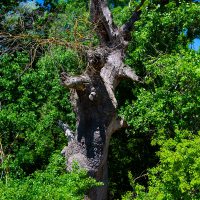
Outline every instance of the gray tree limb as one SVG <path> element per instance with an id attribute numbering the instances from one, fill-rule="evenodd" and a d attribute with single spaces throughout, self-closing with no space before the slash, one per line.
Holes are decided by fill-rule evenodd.
<path id="1" fill-rule="evenodd" d="M 119 34 L 117 26 L 114 24 L 111 13 L 108 7 L 107 2 L 106 0 L 91 0 L 90 3 L 90 14 L 92 23 L 96 26 L 95 27 L 96 31 L 100 38 L 102 44 L 111 44 Z"/>
<path id="2" fill-rule="evenodd" d="M 142 12 L 141 9 L 141 8 L 145 2 L 145 0 L 141 0 L 140 4 L 136 7 L 131 16 L 127 21 L 127 22 L 122 25 L 121 30 L 123 35 L 125 39 L 126 40 L 130 40 L 130 35 L 129 35 L 133 28 L 136 21 L 138 21 Z"/>
<path id="3" fill-rule="evenodd" d="M 141 82 L 140 77 L 136 75 L 135 71 L 131 68 L 129 66 L 125 66 L 119 70 L 118 77 L 121 78 L 128 78 L 134 81 L 135 82 Z"/>
<path id="4" fill-rule="evenodd" d="M 86 87 L 84 86 L 90 83 L 90 81 L 89 77 L 88 77 L 84 75 L 77 76 L 71 77 L 73 76 L 68 76 L 66 72 L 63 72 L 61 75 L 61 77 L 62 83 L 65 87 L 70 88 L 81 90 L 82 90 Z"/>
<path id="5" fill-rule="evenodd" d="M 71 131 L 68 125 L 69 124 L 63 123 L 60 119 L 58 122 L 59 127 L 62 128 L 65 133 L 65 135 L 68 139 L 69 142 L 75 139 L 74 133 Z"/>

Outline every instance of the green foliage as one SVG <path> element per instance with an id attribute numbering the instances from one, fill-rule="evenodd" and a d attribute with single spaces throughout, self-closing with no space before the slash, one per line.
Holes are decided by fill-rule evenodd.
<path id="1" fill-rule="evenodd" d="M 0 5 L 0 12 L 2 12 L 2 13 L 6 11 L 8 11 L 14 7 L 18 5 L 18 1 L 14 0 L 1 0 Z"/>
<path id="2" fill-rule="evenodd" d="M 65 41 L 70 42 L 71 42 L 71 46 L 74 45 L 73 49 L 78 47 L 78 45 L 95 46 L 98 42 L 94 28 L 89 20 L 89 13 L 87 10 L 87 4 L 83 1 L 68 1 L 68 3 L 63 3 L 58 4 L 58 10 L 60 4 L 62 5 L 61 8 L 56 16 L 54 21 L 51 23 L 51 27 L 49 30 L 49 36 L 65 39 Z"/>
<path id="3" fill-rule="evenodd" d="M 199 74 L 200 64 L 199 66 L 200 55 L 192 51 L 183 51 L 182 53 L 162 56 L 157 59 L 148 61 L 146 67 L 145 87 L 137 90 L 137 101 L 127 104 L 125 109 L 121 114 L 126 117 L 130 125 L 132 126 L 135 133 L 139 132 L 148 135 L 152 135 L 154 144 L 160 144 L 160 142 L 176 135 L 174 131 L 177 127 L 180 129 L 187 129 L 195 133 L 200 129 L 199 119 L 200 103 L 199 94 L 200 80 Z"/>
<path id="4" fill-rule="evenodd" d="M 81 72 L 85 66 L 84 57 L 70 49 L 78 49 L 81 42 L 90 46 L 91 41 L 83 37 L 90 38 L 91 32 L 89 32 L 90 24 L 88 21 L 88 14 L 85 7 L 82 2 L 71 2 L 67 4 L 63 1 L 59 1 L 56 7 L 52 7 L 51 11 L 44 10 L 32 2 L 16 4 L 12 11 L 5 9 L 5 16 L 2 15 L 0 24 L 3 31 L 16 35 L 22 36 L 22 40 L 16 41 L 18 45 L 23 47 L 23 50 L 13 49 L 9 43 L 2 43 L 0 47 L 0 52 L 7 51 L 0 58 L 0 74 L 1 78 L 0 83 L 0 140 L 1 144 L 0 153 L 0 187 L 1 199 L 83 199 L 83 195 L 92 187 L 102 185 L 91 178 L 88 178 L 87 173 L 75 167 L 72 173 L 68 173 L 64 170 L 65 160 L 57 155 L 51 155 L 56 151 L 60 152 L 67 142 L 63 132 L 58 126 L 58 121 L 61 120 L 68 123 L 72 129 L 75 129 L 75 119 L 69 100 L 69 92 L 60 83 L 60 74 L 63 70 L 73 75 Z M 54 38 L 49 40 L 49 46 L 45 45 L 41 48 L 34 41 L 42 41 L 49 38 Z M 58 46 L 51 42 L 55 37 L 62 43 L 62 47 Z M 32 49 L 29 53 L 27 51 L 30 45 Z M 67 29 L 66 24 L 70 26 L 70 30 Z M 76 9 L 78 5 L 81 9 Z"/>
<path id="5" fill-rule="evenodd" d="M 158 154 L 160 161 L 159 165 L 149 170 L 149 183 L 148 192 L 146 193 L 143 187 L 137 184 L 134 185 L 134 192 L 136 197 L 135 199 L 147 200 L 155 199 L 162 200 L 166 199 L 171 200 L 175 199 L 196 200 L 200 198 L 200 190 L 199 192 L 200 184 L 200 158 L 199 160 L 200 152 L 200 146 L 199 148 L 200 139 L 199 135 L 194 135 L 187 131 L 183 131 L 175 130 L 178 136 L 173 139 L 169 139 L 165 141 L 160 150 Z M 129 192 L 124 196 L 124 200 L 132 199 L 133 195 Z"/>
<path id="6" fill-rule="evenodd" d="M 131 102 L 127 102 L 125 106 L 121 108 L 121 115 L 126 118 L 132 131 L 129 131 L 130 137 L 137 138 L 142 135 L 149 141 L 144 145 L 150 144 L 160 149 L 157 154 L 160 163 L 155 167 L 148 166 L 148 186 L 146 191 L 144 186 L 138 184 L 138 176 L 134 170 L 132 181 L 133 193 L 129 192 L 122 199 L 180 199 L 200 199 L 199 193 L 200 181 L 199 177 L 200 173 L 199 167 L 199 135 L 200 125 L 199 121 L 200 105 L 199 93 L 200 81 L 199 73 L 200 65 L 200 54 L 190 50 L 182 50 L 180 53 L 165 55 L 159 57 L 145 62 L 145 68 L 146 72 L 145 83 L 141 88 L 137 88 L 133 91 L 137 95 L 137 99 Z M 134 145 L 133 141 L 131 144 Z"/>
<path id="7" fill-rule="evenodd" d="M 110 183 L 110 189 L 114 199 L 119 198 L 120 194 L 127 190 L 131 191 L 131 184 L 128 185 L 128 171 L 131 171 L 136 187 L 134 185 L 134 192 L 127 193 L 123 198 L 131 199 L 135 198 L 135 189 L 142 191 L 148 191 L 150 175 L 146 175 L 152 167 L 158 165 L 160 158 L 156 153 L 167 140 L 177 137 L 177 128 L 183 134 L 188 131 L 195 135 L 200 130 L 199 121 L 200 105 L 199 98 L 200 94 L 198 89 L 200 85 L 199 72 L 200 67 L 199 62 L 200 57 L 198 53 L 188 49 L 188 45 L 194 38 L 199 37 L 199 10 L 199 4 L 182 1 L 178 3 L 174 1 L 170 1 L 168 5 L 163 5 L 159 2 L 151 1 L 142 8 L 142 12 L 141 19 L 136 22 L 129 47 L 129 52 L 126 58 L 126 63 L 134 68 L 138 74 L 142 77 L 144 83 L 139 85 L 135 85 L 129 82 L 123 83 L 119 86 L 117 92 L 121 116 L 127 120 L 129 127 L 126 131 L 121 131 L 114 136 L 111 140 L 110 153 L 109 157 L 111 174 Z M 121 25 L 130 14 L 131 6 L 136 6 L 132 2 L 129 7 L 120 7 L 114 8 L 114 17 L 116 22 Z M 157 199 L 156 195 L 152 198 Z M 176 199 L 182 198 L 177 196 Z"/>
<path id="8" fill-rule="evenodd" d="M 135 27 L 132 33 L 132 39 L 131 43 L 129 47 L 129 53 L 126 60 L 127 64 L 134 67 L 139 75 L 143 76 L 147 75 L 144 68 L 145 62 L 152 59 L 152 57 L 159 57 L 164 54 L 169 54 L 174 52 L 178 52 L 182 49 L 188 49 L 188 44 L 192 42 L 194 38 L 199 37 L 200 31 L 197 24 L 199 23 L 200 19 L 200 11 L 198 3 L 190 3 L 183 1 L 179 3 L 175 1 L 170 1 L 167 5 L 163 5 L 155 2 L 149 2 L 148 6 L 142 8 L 142 12 L 141 19 L 135 23 Z"/>
<path id="9" fill-rule="evenodd" d="M 19 53 L 16 55 L 5 55 L 0 58 L 1 67 L 0 72 L 2 77 L 0 81 L 1 92 L 0 96 L 1 104 L 0 121 L 2 142 L 5 153 L 13 155 L 15 165 L 21 168 L 27 173 L 31 173 L 36 169 L 41 167 L 48 162 L 48 158 L 55 149 L 62 149 L 65 143 L 65 139 L 61 129 L 57 125 L 58 120 L 68 121 L 69 125 L 74 122 L 74 115 L 72 112 L 70 102 L 66 100 L 69 99 L 69 95 L 64 88 L 60 85 L 59 72 L 59 68 L 55 68 L 57 63 L 58 67 L 66 63 L 70 64 L 75 67 L 76 65 L 74 55 L 71 51 L 63 53 L 68 57 L 59 57 L 59 63 L 56 59 L 56 55 L 58 58 L 58 54 L 54 53 L 55 59 L 51 60 L 49 54 L 43 57 L 34 68 L 27 66 L 28 59 L 25 53 Z M 13 169 L 15 173 L 19 173 L 19 169 Z M 57 50 L 60 56 L 61 51 Z"/>
<path id="10" fill-rule="evenodd" d="M 64 163 L 64 159 L 58 152 L 51 155 L 50 163 L 44 171 L 37 171 L 29 177 L 22 179 L 16 179 L 8 178 L 7 182 L 0 181 L 0 191 L 2 200 L 23 200 L 30 199 L 28 200 L 41 199 L 52 199 L 59 200 L 57 199 L 75 200 L 79 200 L 83 199 L 85 193 L 92 187 L 97 186 L 101 186 L 102 184 L 97 182 L 93 179 L 87 176 L 87 173 L 83 170 L 78 169 L 75 164 L 73 171 L 69 173 L 66 173 Z"/>
<path id="11" fill-rule="evenodd" d="M 50 17 L 52 18 L 53 17 L 52 13 L 45 12 L 37 5 L 35 1 L 28 1 L 26 2 L 21 2 L 19 3 L 14 7 L 10 10 L 2 11 L 3 16 L 2 14 L 0 17 L 1 32 L 8 32 L 15 35 L 21 33 L 32 35 L 32 37 L 37 35 L 40 36 L 42 32 L 43 36 L 46 34 L 47 30 L 47 26 L 50 26 L 50 21 L 51 23 Z"/>
<path id="12" fill-rule="evenodd" d="M 199 133 L 200 127 L 199 119 L 200 107 L 200 54 L 188 49 L 188 44 L 200 35 L 199 23 L 200 19 L 200 4 L 187 1 L 171 1 L 166 5 L 160 1 L 148 1 L 141 9 L 142 13 L 140 20 L 136 22 L 125 62 L 136 69 L 137 74 L 141 76 L 145 83 L 137 85 L 131 82 L 124 82 L 119 85 L 117 92 L 117 96 L 120 107 L 119 113 L 128 121 L 129 128 L 114 134 L 111 143 L 109 156 L 110 180 L 110 194 L 116 200 L 123 194 L 123 199 L 200 199 L 199 180 Z M 0 46 L 1 54 L 4 50 L 9 53 L 0 56 L 0 143 L 2 147 L 0 151 L 0 191 L 2 199 L 82 199 L 84 194 L 90 187 L 100 185 L 93 180 L 87 177 L 85 172 L 75 168 L 72 173 L 66 173 L 60 163 L 64 164 L 64 160 L 53 152 L 62 149 L 66 142 L 63 132 L 58 126 L 58 120 L 66 121 L 75 130 L 75 118 L 69 100 L 69 92 L 60 85 L 60 72 L 65 71 L 72 74 L 80 74 L 85 67 L 84 48 L 92 47 L 98 44 L 98 40 L 89 21 L 88 0 L 64 1 L 46 0 L 45 5 L 51 4 L 51 9 L 42 8 L 31 2 L 19 4 L 15 1 L 0 1 L 0 27 L 2 31 L 15 35 L 19 34 L 30 36 L 19 41 L 15 40 L 20 47 L 17 52 L 8 41 Z M 122 25 L 131 15 L 132 11 L 139 2 L 120 0 L 112 0 L 108 2 L 112 9 L 115 23 Z M 44 42 L 43 39 L 47 39 L 49 43 L 39 47 L 34 41 Z M 32 50 L 38 49 L 34 58 L 31 52 L 26 51 L 31 45 Z M 79 50 L 78 54 L 73 50 Z"/>

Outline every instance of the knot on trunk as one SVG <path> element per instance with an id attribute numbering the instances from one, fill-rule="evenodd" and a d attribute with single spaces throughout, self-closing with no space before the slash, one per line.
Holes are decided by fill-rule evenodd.
<path id="1" fill-rule="evenodd" d="M 89 50 L 87 53 L 88 64 L 90 65 L 88 65 L 91 69 L 91 67 L 95 70 L 100 71 L 101 69 L 104 65 L 106 61 L 108 54 L 107 50 L 104 48 L 98 48 L 94 50 Z"/>
<path id="2" fill-rule="evenodd" d="M 89 94 L 89 98 L 91 101 L 96 100 L 94 99 L 98 96 L 97 95 L 96 91 L 94 87 L 91 88 L 91 93 Z"/>

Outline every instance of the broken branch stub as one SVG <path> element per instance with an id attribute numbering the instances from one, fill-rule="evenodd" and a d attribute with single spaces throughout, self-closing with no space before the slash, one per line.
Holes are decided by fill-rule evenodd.
<path id="1" fill-rule="evenodd" d="M 71 88 L 79 90 L 82 90 L 86 87 L 84 86 L 90 83 L 90 81 L 89 77 L 88 77 L 84 75 L 77 76 L 73 77 L 72 76 L 68 76 L 66 72 L 62 72 L 61 75 L 62 84 L 66 87 L 69 88 Z"/>
<path id="2" fill-rule="evenodd" d="M 59 119 L 58 124 L 60 127 L 61 128 L 62 128 L 65 133 L 66 138 L 67 137 L 69 142 L 75 139 L 75 137 L 73 131 L 71 131 L 71 130 L 68 125 L 69 124 L 64 123 L 60 120 Z"/>

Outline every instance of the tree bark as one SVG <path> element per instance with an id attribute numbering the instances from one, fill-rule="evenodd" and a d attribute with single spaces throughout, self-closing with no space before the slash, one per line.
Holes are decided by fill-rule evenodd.
<path id="1" fill-rule="evenodd" d="M 136 82 L 140 82 L 139 78 L 131 68 L 123 63 L 126 47 L 127 49 L 127 33 L 130 32 L 132 26 L 135 21 L 132 19 L 135 14 L 121 28 L 116 26 L 113 22 L 111 13 L 105 0 L 91 0 L 90 7 L 91 21 L 93 22 L 100 39 L 100 46 L 87 52 L 88 65 L 84 73 L 79 76 L 72 77 L 65 73 L 61 73 L 62 84 L 71 90 L 71 100 L 77 120 L 77 129 L 75 133 L 72 132 L 67 125 L 60 123 L 65 131 L 65 134 L 68 138 L 68 144 L 62 151 L 66 158 L 67 170 L 71 171 L 74 160 L 78 163 L 80 167 L 85 169 L 88 171 L 89 175 L 104 183 L 104 186 L 96 188 L 90 190 L 86 199 L 97 200 L 107 200 L 108 180 L 107 158 L 109 142 L 113 133 L 123 127 L 127 127 L 125 122 L 117 116 L 117 102 L 115 96 L 115 90 L 120 81 L 120 80 L 129 78 Z M 137 20 L 139 16 L 138 7 L 134 13 L 137 13 Z"/>

